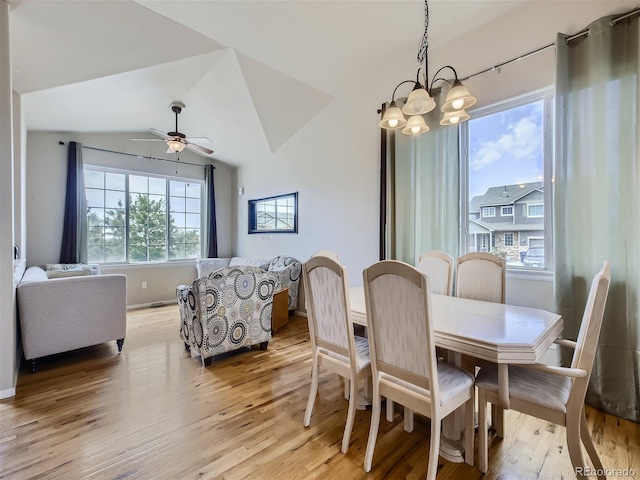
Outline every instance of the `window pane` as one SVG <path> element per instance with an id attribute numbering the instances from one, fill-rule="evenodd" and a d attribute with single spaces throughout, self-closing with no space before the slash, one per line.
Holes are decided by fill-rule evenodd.
<path id="1" fill-rule="evenodd" d="M 172 224 L 173 227 L 182 228 L 186 227 L 186 221 L 185 214 L 183 213 L 178 213 L 172 212 L 171 214 Z"/>
<path id="2" fill-rule="evenodd" d="M 201 206 L 200 199 L 191 198 L 187 198 L 186 201 L 186 205 L 185 210 L 186 212 L 195 213 L 199 213 L 201 208 Z"/>
<path id="3" fill-rule="evenodd" d="M 531 246 L 530 239 L 544 237 L 544 99 L 472 119 L 468 123 L 469 162 L 468 177 L 469 218 L 467 251 L 488 251 L 504 258 L 509 266 L 522 266 L 524 256 Z"/>
<path id="4" fill-rule="evenodd" d="M 195 183 L 187 183 L 186 186 L 186 195 L 187 197 L 200 199 L 201 197 L 201 190 L 202 188 L 201 184 Z"/>
<path id="5" fill-rule="evenodd" d="M 94 226 L 98 226 L 102 227 L 104 224 L 104 209 L 98 208 L 88 208 L 87 221 L 89 227 Z"/>
<path id="6" fill-rule="evenodd" d="M 91 170 L 85 170 L 84 173 L 85 184 L 85 188 L 100 188 L 100 189 L 104 188 L 104 172 L 102 172 Z"/>
<path id="7" fill-rule="evenodd" d="M 91 188 L 85 188 L 85 193 L 87 201 L 87 207 L 104 207 L 104 190 L 99 190 Z"/>
<path id="8" fill-rule="evenodd" d="M 173 212 L 185 212 L 185 203 L 186 201 L 184 197 L 177 197 L 173 196 L 171 197 L 170 198 L 170 211 Z"/>
<path id="9" fill-rule="evenodd" d="M 186 186 L 185 182 L 171 180 L 170 183 L 170 195 L 173 196 L 185 196 L 185 186 Z"/>
<path id="10" fill-rule="evenodd" d="M 149 193 L 155 194 L 159 194 L 165 197 L 166 193 L 166 181 L 165 179 L 149 177 Z"/>
<path id="11" fill-rule="evenodd" d="M 129 191 L 136 193 L 148 193 L 148 179 L 149 178 L 135 175 L 129 175 Z"/>
<path id="12" fill-rule="evenodd" d="M 124 198 L 125 192 L 123 191 L 116 191 L 107 190 L 105 193 L 105 207 L 110 208 L 125 208 L 125 202 Z"/>
<path id="13" fill-rule="evenodd" d="M 186 219 L 186 226 L 192 228 L 198 228 L 201 226 L 200 219 L 200 215 L 198 214 L 187 214 L 185 215 Z"/>
<path id="14" fill-rule="evenodd" d="M 108 189 L 125 191 L 125 174 L 120 174 L 108 172 L 105 175 L 105 188 Z"/>

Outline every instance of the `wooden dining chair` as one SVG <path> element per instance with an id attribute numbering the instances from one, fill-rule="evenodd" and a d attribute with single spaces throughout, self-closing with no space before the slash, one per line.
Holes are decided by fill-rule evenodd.
<path id="1" fill-rule="evenodd" d="M 339 257 L 337 253 L 335 251 L 327 249 L 321 249 L 313 254 L 312 257 L 316 257 L 321 256 L 329 258 L 339 263 Z"/>
<path id="2" fill-rule="evenodd" d="M 345 378 L 350 384 L 348 411 L 342 444 L 342 452 L 347 453 L 355 416 L 357 398 L 356 391 L 360 381 L 371 377 L 371 366 L 368 339 L 354 334 L 348 290 L 347 273 L 345 267 L 324 255 L 310 258 L 303 266 L 304 281 L 307 288 L 307 312 L 312 350 L 312 372 L 310 392 L 304 418 L 304 426 L 309 427 L 316 395 L 318 391 L 319 367 L 325 368 Z"/>
<path id="3" fill-rule="evenodd" d="M 453 275 L 454 261 L 453 257 L 442 251 L 437 250 L 433 250 L 428 252 L 421 254 L 417 263 L 417 269 L 426 274 L 429 278 L 430 290 L 432 294 L 452 295 L 453 289 Z"/>
<path id="4" fill-rule="evenodd" d="M 605 261 L 602 270 L 593 278 L 576 343 L 565 339 L 557 342 L 562 345 L 574 348 L 571 368 L 543 365 L 509 366 L 509 403 L 511 409 L 566 427 L 567 444 L 571 461 L 578 478 L 586 478 L 578 472 L 585 472 L 581 444 L 583 444 L 597 472 L 605 471 L 596 451 L 588 430 L 585 416 L 584 401 L 592 369 L 610 283 L 610 263 Z M 486 425 L 487 402 L 498 403 L 498 378 L 497 367 L 483 366 L 477 376 L 476 383 L 478 390 L 479 426 Z M 488 435 L 487 428 L 479 428 L 479 469 L 486 474 L 488 467 Z M 599 480 L 607 477 L 598 475 Z"/>
<path id="5" fill-rule="evenodd" d="M 505 303 L 505 287 L 506 265 L 505 260 L 495 255 L 484 252 L 474 252 L 460 256 L 457 261 L 455 295 L 458 297 L 492 302 L 497 303 Z"/>
<path id="6" fill-rule="evenodd" d="M 461 406 L 466 405 L 464 441 L 466 463 L 473 465 L 474 405 L 474 387 L 472 375 L 447 363 L 436 361 L 435 342 L 431 320 L 431 296 L 428 277 L 412 266 L 398 261 L 386 260 L 377 263 L 364 270 L 363 275 L 373 380 L 373 406 L 370 429 L 364 464 L 365 471 L 370 472 L 380 419 L 381 397 L 385 397 L 431 419 L 430 450 L 427 471 L 427 479 L 436 479 L 442 419 Z"/>

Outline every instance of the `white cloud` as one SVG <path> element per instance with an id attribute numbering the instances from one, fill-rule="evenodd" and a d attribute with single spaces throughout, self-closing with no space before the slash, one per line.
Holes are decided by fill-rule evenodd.
<path id="1" fill-rule="evenodd" d="M 480 170 L 501 160 L 518 160 L 529 158 L 534 154 L 541 154 L 540 150 L 542 146 L 542 131 L 541 126 L 537 125 L 532 117 L 526 117 L 521 119 L 515 124 L 509 127 L 509 133 L 504 134 L 494 141 L 487 141 L 481 142 L 480 148 L 471 155 L 470 162 L 471 169 L 474 171 Z"/>

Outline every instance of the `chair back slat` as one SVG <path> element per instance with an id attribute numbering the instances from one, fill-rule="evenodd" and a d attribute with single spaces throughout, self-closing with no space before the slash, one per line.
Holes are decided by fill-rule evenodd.
<path id="1" fill-rule="evenodd" d="M 346 272 L 342 266 L 327 257 L 313 257 L 305 264 L 304 269 L 307 298 L 308 314 L 313 334 L 326 349 L 330 344 L 340 348 L 335 350 L 340 354 L 349 349 L 349 334 L 353 337 L 353 332 L 349 330 L 349 309 L 346 286 Z"/>
<path id="2" fill-rule="evenodd" d="M 364 275 L 372 366 L 374 370 L 410 383 L 419 384 L 424 388 L 434 383 L 437 391 L 437 382 L 431 382 L 430 378 L 437 378 L 433 329 L 430 321 L 431 315 L 429 281 L 427 276 L 410 265 L 395 261 L 382 261 L 365 270 Z"/>
<path id="3" fill-rule="evenodd" d="M 503 259 L 491 254 L 482 252 L 476 252 L 460 256 L 457 264 L 455 296 L 463 298 L 486 301 L 497 303 L 505 303 L 505 281 L 506 263 Z"/>
<path id="4" fill-rule="evenodd" d="M 430 293 L 434 294 L 447 295 L 452 295 L 453 281 L 453 257 L 441 251 L 434 250 L 429 252 L 424 253 L 418 258 L 417 269 L 426 274 L 429 278 Z"/>

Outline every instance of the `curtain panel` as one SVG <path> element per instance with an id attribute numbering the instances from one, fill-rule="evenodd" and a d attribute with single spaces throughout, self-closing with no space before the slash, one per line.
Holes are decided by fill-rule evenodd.
<path id="1" fill-rule="evenodd" d="M 438 125 L 442 112 L 437 108 L 424 116 L 431 130 L 419 136 L 403 135 L 399 129 L 388 132 L 387 151 L 387 258 L 399 260 L 415 265 L 420 254 L 430 250 L 441 250 L 456 258 L 459 254 L 460 196 L 459 183 L 459 128 Z M 435 99 L 439 106 L 444 102 L 444 94 L 440 93 Z"/>
<path id="2" fill-rule="evenodd" d="M 205 165 L 205 188 L 206 210 L 205 231 L 205 253 L 208 258 L 218 258 L 217 232 L 216 209 L 215 200 L 215 189 L 214 178 L 215 167 L 212 165 Z"/>
<path id="3" fill-rule="evenodd" d="M 67 175 L 65 205 L 63 225 L 63 233 L 60 257 L 60 263 L 87 263 L 88 259 L 87 250 L 87 221 L 86 214 L 87 204 L 85 190 L 82 154 L 82 144 L 70 141 L 68 150 L 67 165 Z"/>
<path id="4" fill-rule="evenodd" d="M 567 42 L 566 35 L 557 35 L 556 112 L 556 166 L 554 190 L 555 296 L 557 310 L 565 320 L 565 336 L 575 338 L 578 333 L 592 277 L 600 268 L 604 260 L 611 260 L 612 280 L 587 400 L 591 405 L 623 418 L 640 422 L 640 322 L 639 317 L 640 267 L 640 164 L 638 114 L 640 110 L 639 79 L 639 24 L 637 15 L 610 26 L 611 17 L 600 19 L 589 25 L 589 35 Z M 564 352 L 563 363 L 568 364 L 571 352 Z"/>

